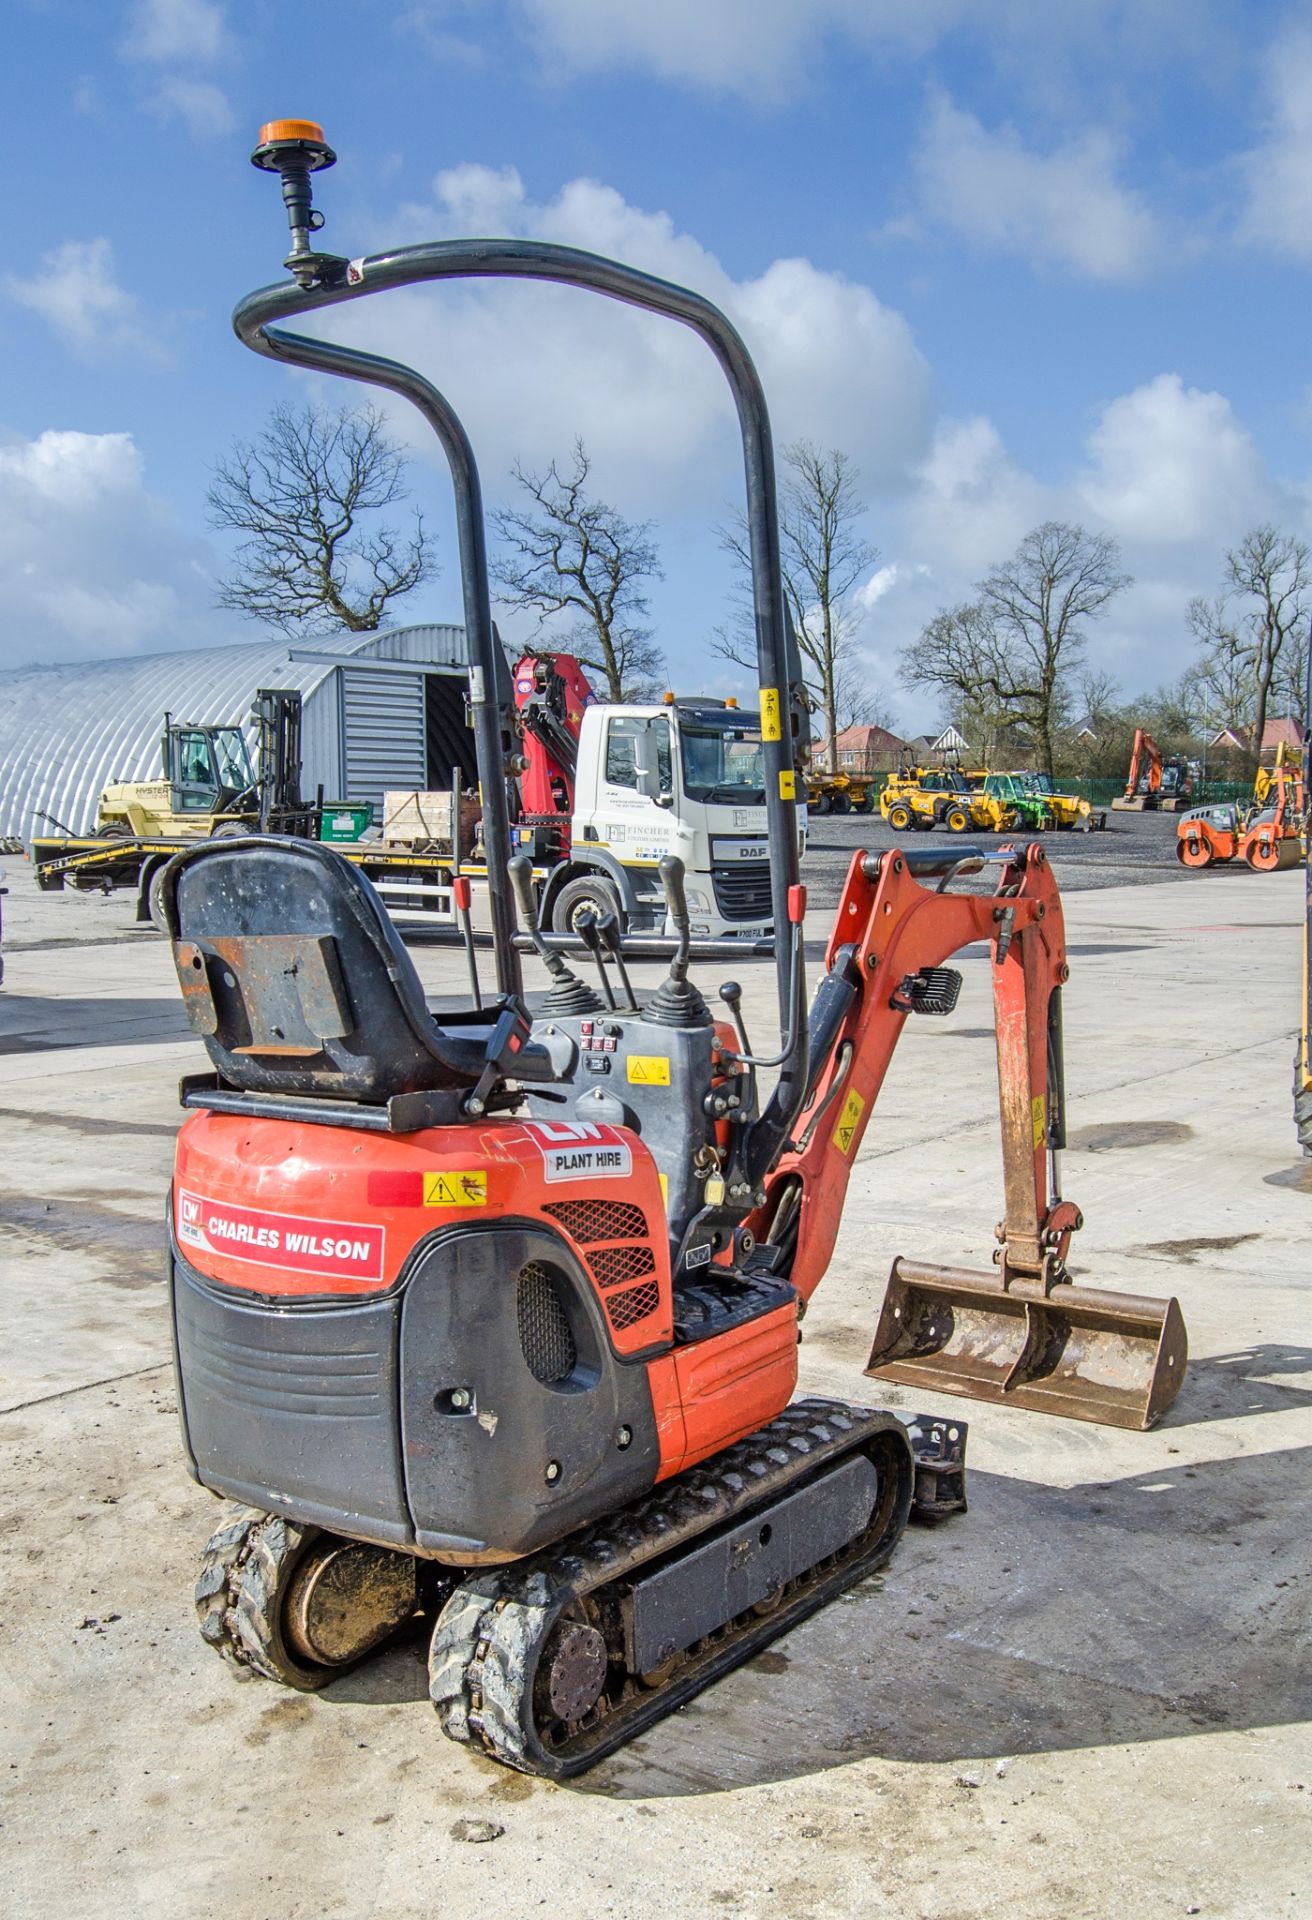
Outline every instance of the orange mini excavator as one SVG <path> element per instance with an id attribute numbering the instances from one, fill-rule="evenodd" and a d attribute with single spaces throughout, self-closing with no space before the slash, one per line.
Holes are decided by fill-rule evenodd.
<path id="1" fill-rule="evenodd" d="M 171 1294 L 182 1426 L 194 1475 L 237 1506 L 209 1541 L 196 1590 L 202 1633 L 227 1659 L 297 1689 L 322 1687 L 417 1615 L 429 1621 L 431 1690 L 445 1733 L 520 1769 L 560 1778 L 588 1766 L 884 1562 L 913 1512 L 930 1519 L 964 1506 L 963 1424 L 794 1397 L 800 1319 L 830 1260 L 853 1163 L 893 1049 L 908 1017 L 949 1013 L 961 987 L 952 952 L 987 942 L 996 1006 L 1006 1208 L 992 1275 L 901 1266 L 872 1370 L 1069 1414 L 1142 1426 L 1169 1404 L 1185 1369 L 1184 1332 L 1175 1306 L 1073 1287 L 1062 1264 L 1079 1215 L 1054 1184 L 1064 1122 L 1058 1010 L 1067 969 L 1060 902 L 1043 849 L 893 851 L 854 856 L 808 1019 L 796 815 L 806 713 L 780 578 L 774 467 L 765 401 L 744 343 L 701 296 L 587 253 L 517 240 L 443 240 L 349 261 L 312 249 L 311 174 L 335 158 L 311 122 L 267 126 L 254 159 L 280 176 L 292 231 L 291 282 L 250 295 L 236 310 L 236 332 L 257 353 L 404 394 L 436 430 L 454 478 L 497 984 L 458 1012 L 430 1012 L 411 961 L 368 882 L 328 846 L 259 836 L 200 844 L 169 863 L 161 901 L 191 1026 L 204 1039 L 213 1071 L 185 1080 L 171 1208 Z M 758 792 L 771 840 L 781 1043 L 754 1050 L 731 981 L 714 1016 L 694 984 L 680 860 L 660 861 L 675 940 L 664 982 L 639 1001 L 615 933 L 552 945 L 536 930 L 527 862 L 511 859 L 505 784 L 517 762 L 513 696 L 491 625 L 477 469 L 458 419 L 439 391 L 410 368 L 281 324 L 386 289 L 473 275 L 570 284 L 680 321 L 708 344 L 729 381 L 742 429 L 760 683 Z M 520 953 L 533 947 L 550 982 L 531 1015 L 521 989 Z M 597 958 L 603 995 L 572 970 L 565 953 Z M 949 889 L 990 864 L 997 883 L 987 894 Z"/>

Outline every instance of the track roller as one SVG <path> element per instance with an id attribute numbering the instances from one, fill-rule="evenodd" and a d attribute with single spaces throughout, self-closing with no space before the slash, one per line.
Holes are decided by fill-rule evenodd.
<path id="1" fill-rule="evenodd" d="M 430 1691 L 446 1734 L 522 1771 L 557 1779 L 579 1773 L 687 1700 L 885 1562 L 903 1532 L 912 1502 L 914 1458 L 906 1427 L 892 1416 L 827 1401 L 797 1401 L 768 1426 L 564 1543 L 510 1567 L 480 1571 L 455 1591 L 437 1621 L 430 1654 Z"/>

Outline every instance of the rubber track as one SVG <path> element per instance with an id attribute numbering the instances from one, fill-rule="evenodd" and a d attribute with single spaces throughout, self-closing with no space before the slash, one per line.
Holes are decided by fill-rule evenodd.
<path id="1" fill-rule="evenodd" d="M 233 1518 L 209 1538 L 195 1588 L 195 1604 L 202 1636 L 227 1662 L 299 1691 L 316 1691 L 337 1675 L 338 1669 L 309 1665 L 296 1659 L 284 1645 L 276 1623 L 283 1589 L 290 1570 L 322 1529 L 302 1526 L 249 1507 L 238 1507 Z"/>
<path id="2" fill-rule="evenodd" d="M 439 1618 L 430 1653 L 430 1694 L 448 1737 L 482 1747 L 489 1755 L 517 1769 L 560 1779 L 583 1770 L 746 1659 L 887 1559 L 905 1527 L 913 1469 L 905 1429 L 893 1416 L 826 1400 L 796 1401 L 764 1429 L 725 1450 L 711 1462 L 678 1476 L 608 1519 L 523 1563 L 476 1576 L 457 1589 Z M 598 1594 L 676 1548 L 692 1546 L 713 1531 L 785 1492 L 812 1472 L 886 1433 L 905 1454 L 907 1472 L 897 1514 L 867 1552 L 823 1573 L 768 1613 L 678 1667 L 666 1685 L 630 1699 L 562 1750 L 544 1751 L 523 1724 L 538 1657 L 558 1617 L 571 1603 Z"/>

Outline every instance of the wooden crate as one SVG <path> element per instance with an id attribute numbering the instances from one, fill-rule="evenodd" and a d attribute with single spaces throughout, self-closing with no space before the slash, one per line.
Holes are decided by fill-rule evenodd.
<path id="1" fill-rule="evenodd" d="M 389 791 L 384 794 L 383 838 L 387 842 L 450 848 L 452 841 L 452 793 L 447 790 L 430 791 Z M 474 831 L 481 814 L 480 804 L 474 796 L 463 794 L 458 798 L 461 848 L 467 852 L 472 843 Z"/>

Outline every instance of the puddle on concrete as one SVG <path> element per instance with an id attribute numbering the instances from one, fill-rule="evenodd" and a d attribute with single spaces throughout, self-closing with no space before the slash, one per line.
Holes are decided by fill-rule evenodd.
<path id="1" fill-rule="evenodd" d="M 1089 943 L 1070 945 L 1066 949 L 1068 956 L 1083 957 L 1096 957 L 1100 955 L 1115 955 L 1153 950 L 1150 943 L 1114 944 Z"/>
<path id="2" fill-rule="evenodd" d="M 68 1114 L 43 1110 L 0 1107 L 0 1120 L 20 1120 L 35 1125 L 59 1128 L 86 1136 L 127 1135 L 175 1138 L 180 1122 L 173 1124 L 134 1122 L 102 1116 Z"/>
<path id="3" fill-rule="evenodd" d="M 0 1224 L 61 1251 L 90 1254 L 106 1271 L 91 1276 L 108 1280 L 111 1285 L 131 1289 L 153 1286 L 163 1281 L 166 1237 L 161 1205 L 155 1218 L 138 1220 L 87 1198 L 60 1196 L 46 1201 L 28 1194 L 0 1193 Z"/>
<path id="4" fill-rule="evenodd" d="M 1198 1255 L 1225 1251 L 1262 1237 L 1259 1232 L 1245 1232 L 1238 1234 L 1170 1240 L 1145 1245 L 1145 1252 L 1160 1254 L 1186 1264 L 1195 1264 Z"/>
<path id="5" fill-rule="evenodd" d="M 1312 1160 L 1305 1160 L 1295 1166 L 1274 1172 L 1263 1177 L 1264 1183 L 1308 1193 L 1312 1193 Z"/>
<path id="6" fill-rule="evenodd" d="M 1068 1137 L 1068 1149 L 1095 1152 L 1138 1148 L 1162 1144 L 1178 1144 L 1193 1136 L 1194 1130 L 1185 1123 L 1173 1121 L 1128 1121 L 1087 1126 L 1073 1131 Z"/>

